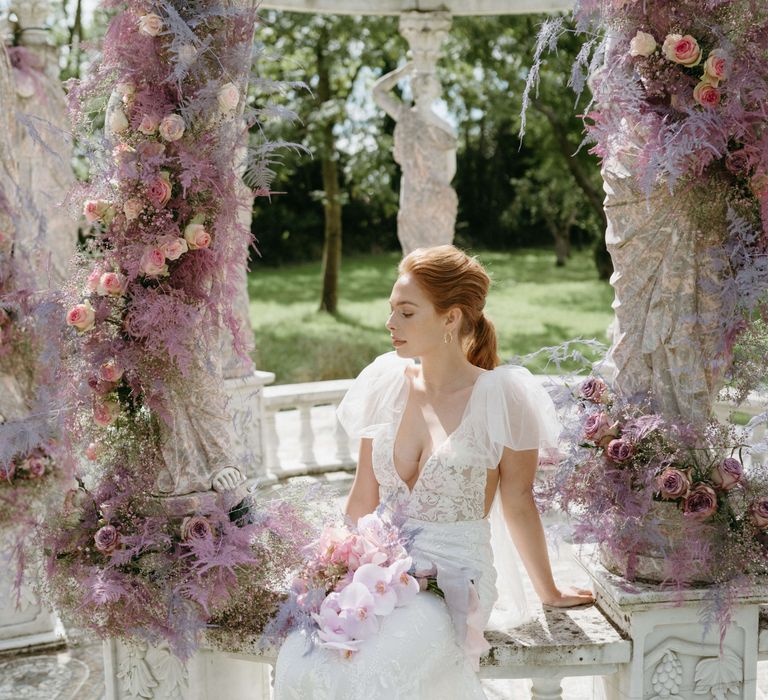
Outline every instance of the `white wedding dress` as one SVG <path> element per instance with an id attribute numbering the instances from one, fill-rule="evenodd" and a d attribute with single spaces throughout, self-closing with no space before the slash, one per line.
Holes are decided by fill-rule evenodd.
<path id="1" fill-rule="evenodd" d="M 380 503 L 395 505 L 407 515 L 406 527 L 416 533 L 411 553 L 417 570 L 435 569 L 445 600 L 429 592 L 418 593 L 414 601 L 384 617 L 377 637 L 368 639 L 353 657 L 345 660 L 338 651 L 311 645 L 303 632 L 293 632 L 281 647 L 275 669 L 274 700 L 485 700 L 477 673 L 479 657 L 489 648 L 482 635 L 497 599 L 494 553 L 506 565 L 502 576 L 506 615 L 499 617 L 499 626 L 523 618 L 524 602 L 519 576 L 509 567 L 510 538 L 497 530 L 492 551 L 490 518 L 484 516 L 487 473 L 498 466 L 504 446 L 517 450 L 556 447 L 559 426 L 552 401 L 536 379 L 523 367 L 501 366 L 478 376 L 459 425 L 427 459 L 412 492 L 398 474 L 393 461 L 394 442 L 408 398 L 411 382 L 404 370 L 414 362 L 391 353 L 380 356 L 358 376 L 338 408 L 337 417 L 350 436 L 372 438 L 373 471 L 379 485 Z M 498 504 L 494 504 L 494 529 L 502 522 Z"/>

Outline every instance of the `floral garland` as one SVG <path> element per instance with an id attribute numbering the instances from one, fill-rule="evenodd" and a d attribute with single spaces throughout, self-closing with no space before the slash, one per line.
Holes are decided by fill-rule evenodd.
<path id="1" fill-rule="evenodd" d="M 263 506 L 210 499 L 185 519 L 165 510 L 162 500 L 151 496 L 163 464 L 160 421 L 173 422 L 167 396 L 198 379 L 191 370 L 215 348 L 219 330 L 226 326 L 242 355 L 246 346 L 231 305 L 252 234 L 237 219 L 242 207 L 251 207 L 250 193 L 243 195 L 235 165 L 258 112 L 244 104 L 256 15 L 252 9 L 214 0 L 182 1 L 108 0 L 102 6 L 116 10 L 105 37 L 103 56 L 87 78 L 71 86 L 70 101 L 74 122 L 92 153 L 92 180 L 81 187 L 82 213 L 92 235 L 90 245 L 77 261 L 77 272 L 65 288 L 67 334 L 63 342 L 64 365 L 59 382 L 69 393 L 70 410 L 64 415 L 64 429 L 76 454 L 85 456 L 79 487 L 69 492 L 60 518 L 49 518 L 44 534 L 50 589 L 60 607 L 79 623 L 105 636 L 165 640 L 180 657 L 187 657 L 198 645 L 202 628 L 218 627 L 222 637 L 257 635 L 282 594 L 286 569 L 298 562 L 305 529 L 293 509 L 284 505 Z M 247 159 L 252 180 L 263 183 L 268 180 L 269 143 Z M 105 139 L 93 134 L 94 122 L 106 105 Z"/>

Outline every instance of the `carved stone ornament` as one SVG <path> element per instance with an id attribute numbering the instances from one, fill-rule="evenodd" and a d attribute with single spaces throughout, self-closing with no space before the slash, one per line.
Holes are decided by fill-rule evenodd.
<path id="1" fill-rule="evenodd" d="M 743 676 L 741 659 L 729 652 L 724 652 L 721 656 L 701 659 L 697 664 L 694 675 L 694 693 L 708 695 L 714 700 L 728 700 L 729 692 L 739 698 L 743 680 Z"/>
<path id="2" fill-rule="evenodd" d="M 123 653 L 117 669 L 117 676 L 122 686 L 121 690 L 131 699 L 152 700 L 159 697 L 165 700 L 182 700 L 188 685 L 188 672 L 184 664 L 164 646 L 149 647 L 144 643 L 132 644 L 119 643 Z"/>
<path id="3" fill-rule="evenodd" d="M 680 700 L 679 692 L 683 679 L 683 674 L 682 665 L 676 653 L 670 649 L 666 651 L 664 655 L 657 665 L 651 677 L 651 684 L 654 695 L 650 700 Z"/>

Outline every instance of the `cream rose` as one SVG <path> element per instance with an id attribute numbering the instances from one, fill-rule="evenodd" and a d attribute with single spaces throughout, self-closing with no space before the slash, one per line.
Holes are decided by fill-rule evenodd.
<path id="1" fill-rule="evenodd" d="M 162 31 L 164 27 L 163 19 L 158 15 L 154 13 L 150 13 L 140 17 L 138 23 L 140 32 L 146 35 L 154 37 L 159 35 Z"/>
<path id="2" fill-rule="evenodd" d="M 701 80 L 694 89 L 693 95 L 696 102 L 701 105 L 707 107 L 713 107 L 719 104 L 720 98 L 720 92 L 718 88 L 706 81 Z"/>
<path id="3" fill-rule="evenodd" d="M 109 125 L 109 129 L 112 133 L 119 134 L 124 132 L 129 128 L 129 123 L 124 111 L 120 108 L 116 108 L 110 113 Z"/>
<path id="4" fill-rule="evenodd" d="M 165 256 L 163 250 L 157 247 L 150 247 L 145 250 L 140 261 L 140 271 L 147 276 L 162 276 L 168 273 L 168 268 L 165 262 Z"/>
<path id="5" fill-rule="evenodd" d="M 185 124 L 183 119 L 180 115 L 172 114 L 165 117 L 160 124 L 159 129 L 160 136 L 166 141 L 173 142 L 179 140 L 183 135 L 185 131 Z"/>
<path id="6" fill-rule="evenodd" d="M 657 49 L 657 43 L 654 37 L 649 33 L 638 31 L 630 42 L 630 55 L 648 57 Z"/>
<path id="7" fill-rule="evenodd" d="M 105 272 L 100 278 L 99 282 L 98 293 L 102 295 L 117 296 L 121 296 L 125 292 L 126 284 L 126 280 L 124 276 L 116 272 Z"/>
<path id="8" fill-rule="evenodd" d="M 71 308 L 66 315 L 66 324 L 74 327 L 80 332 L 84 332 L 92 330 L 95 324 L 95 310 L 88 300 Z"/>
<path id="9" fill-rule="evenodd" d="M 701 59 L 701 50 L 696 39 L 690 35 L 671 34 L 666 37 L 662 47 L 662 54 L 669 60 L 687 67 L 697 66 Z"/>
<path id="10" fill-rule="evenodd" d="M 187 252 L 189 248 L 186 240 L 181 237 L 173 235 L 166 235 L 158 241 L 158 245 L 162 250 L 167 260 L 175 261 L 183 254 Z"/>
<path id="11" fill-rule="evenodd" d="M 208 233 L 203 225 L 198 223 L 192 223 L 187 225 L 184 231 L 184 237 L 188 244 L 190 249 L 193 250 L 209 247 L 211 240 L 210 234 Z"/>
<path id="12" fill-rule="evenodd" d="M 193 44 L 187 43 L 180 46 L 177 52 L 178 61 L 183 67 L 188 67 L 193 63 L 197 56 L 197 50 Z"/>
<path id="13" fill-rule="evenodd" d="M 726 55 L 722 50 L 716 49 L 711 52 L 704 63 L 704 79 L 716 86 L 727 77 L 728 65 Z"/>
<path id="14" fill-rule="evenodd" d="M 123 211 L 128 221 L 132 221 L 138 218 L 138 217 L 144 208 L 143 202 L 136 198 L 130 198 L 124 202 Z"/>
<path id="15" fill-rule="evenodd" d="M 237 106 L 240 99 L 240 92 L 237 86 L 233 82 L 228 82 L 220 87 L 218 94 L 218 102 L 219 106 L 222 111 L 233 111 Z"/>
<path id="16" fill-rule="evenodd" d="M 84 205 L 83 212 L 86 219 L 89 223 L 93 223 L 99 221 L 106 216 L 110 208 L 110 202 L 103 200 L 87 200 Z"/>
<path id="17" fill-rule="evenodd" d="M 143 115 L 137 130 L 146 135 L 152 135 L 156 133 L 160 122 L 159 117 L 155 114 L 147 114 Z"/>

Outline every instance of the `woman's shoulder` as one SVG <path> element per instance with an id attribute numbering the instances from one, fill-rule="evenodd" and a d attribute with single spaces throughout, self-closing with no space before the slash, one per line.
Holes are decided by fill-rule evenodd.
<path id="1" fill-rule="evenodd" d="M 412 359 L 398 357 L 396 350 L 379 355 L 364 368 L 357 377 L 378 375 L 385 373 L 403 373 L 407 367 L 415 365 Z"/>

